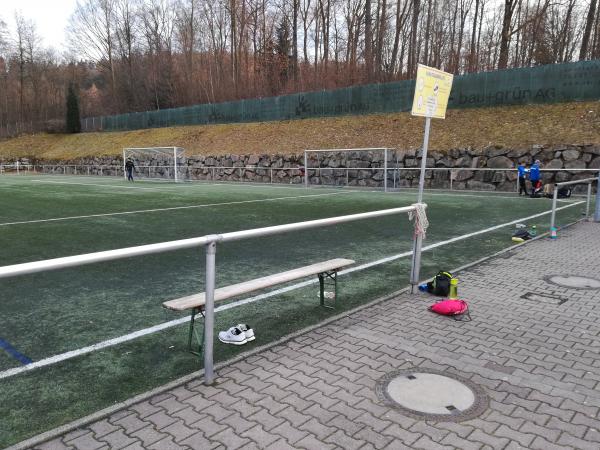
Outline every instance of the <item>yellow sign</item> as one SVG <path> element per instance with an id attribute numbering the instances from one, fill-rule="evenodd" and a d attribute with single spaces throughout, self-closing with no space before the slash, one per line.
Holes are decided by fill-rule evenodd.
<path id="1" fill-rule="evenodd" d="M 414 97 L 411 114 L 416 116 L 420 116 L 445 119 L 446 110 L 453 80 L 453 75 L 440 70 L 419 64 L 418 67 Z"/>

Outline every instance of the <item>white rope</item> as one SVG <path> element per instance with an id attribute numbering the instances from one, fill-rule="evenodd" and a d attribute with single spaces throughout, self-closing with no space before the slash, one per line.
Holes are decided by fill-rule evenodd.
<path id="1" fill-rule="evenodd" d="M 409 212 L 409 220 L 411 221 L 415 219 L 414 227 L 415 229 L 414 236 L 420 236 L 425 239 L 427 230 L 429 223 L 426 213 L 426 209 L 427 205 L 423 203 L 417 203 L 412 205 L 416 208 L 414 212 L 413 211 Z"/>

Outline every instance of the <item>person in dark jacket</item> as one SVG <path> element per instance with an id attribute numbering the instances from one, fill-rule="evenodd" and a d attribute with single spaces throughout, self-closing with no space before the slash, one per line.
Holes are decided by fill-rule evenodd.
<path id="1" fill-rule="evenodd" d="M 134 181 L 132 173 L 135 168 L 134 164 L 131 158 L 128 158 L 125 164 L 125 168 L 127 173 L 127 180 L 132 182 Z"/>
<path id="2" fill-rule="evenodd" d="M 541 178 L 540 171 L 540 160 L 536 160 L 531 166 L 529 170 L 529 178 L 532 186 L 531 189 L 531 197 L 540 197 L 542 190 L 542 184 L 540 178 Z"/>
<path id="3" fill-rule="evenodd" d="M 523 192 L 526 196 L 530 194 L 528 194 L 526 182 L 526 174 L 530 171 L 526 167 L 524 163 L 520 163 L 518 166 L 518 175 L 519 193 L 519 197 Z"/>

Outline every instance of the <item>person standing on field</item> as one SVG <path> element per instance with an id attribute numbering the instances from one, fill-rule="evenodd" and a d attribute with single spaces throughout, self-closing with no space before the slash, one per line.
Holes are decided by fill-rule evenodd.
<path id="1" fill-rule="evenodd" d="M 127 180 L 132 182 L 134 181 L 132 173 L 135 168 L 134 164 L 131 158 L 128 158 L 125 164 L 125 168 L 127 173 Z"/>
<path id="2" fill-rule="evenodd" d="M 524 193 L 526 197 L 528 195 L 526 183 L 526 174 L 530 171 L 526 167 L 524 163 L 520 163 L 518 166 L 518 174 L 519 192 L 519 196 L 523 193 Z"/>

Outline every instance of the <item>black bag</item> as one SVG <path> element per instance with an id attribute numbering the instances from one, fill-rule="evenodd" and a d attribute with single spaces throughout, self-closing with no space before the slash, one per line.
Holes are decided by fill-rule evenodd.
<path id="1" fill-rule="evenodd" d="M 528 240 L 532 238 L 531 234 L 525 229 L 519 229 L 513 234 L 513 238 L 514 237 L 520 238 L 524 240 Z"/>
<path id="2" fill-rule="evenodd" d="M 557 193 L 557 198 L 561 198 L 562 199 L 571 197 L 571 189 L 567 187 L 563 187 L 559 189 Z"/>
<path id="3" fill-rule="evenodd" d="M 428 292 L 434 295 L 439 296 L 448 296 L 450 292 L 450 282 L 453 277 L 451 273 L 444 271 L 440 271 L 433 279 L 432 281 L 427 283 L 427 288 Z"/>

